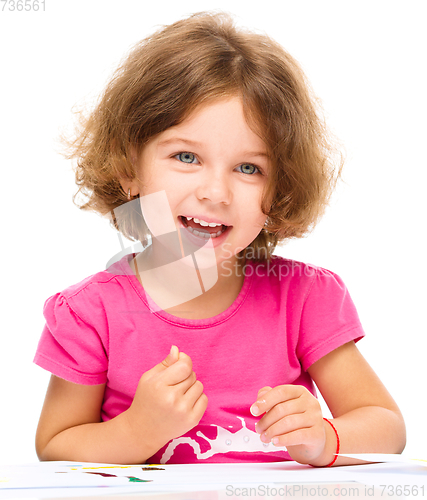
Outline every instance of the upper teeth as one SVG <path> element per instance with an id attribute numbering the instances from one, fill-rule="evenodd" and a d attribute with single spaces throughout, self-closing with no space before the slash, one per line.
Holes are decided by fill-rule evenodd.
<path id="1" fill-rule="evenodd" d="M 197 219 L 197 218 L 190 217 L 186 217 L 187 220 L 189 220 L 193 219 L 194 221 L 202 226 L 207 226 L 211 227 L 222 226 L 222 224 L 218 223 L 209 223 L 205 221 Z"/>

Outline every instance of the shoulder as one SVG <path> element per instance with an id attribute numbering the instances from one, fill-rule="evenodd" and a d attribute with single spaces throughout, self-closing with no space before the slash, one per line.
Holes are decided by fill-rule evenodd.
<path id="1" fill-rule="evenodd" d="M 68 299 L 72 299 L 83 293 L 96 293 L 96 290 L 103 290 L 107 291 L 111 288 L 112 289 L 125 286 L 130 282 L 128 278 L 134 275 L 129 266 L 129 259 L 132 255 L 126 255 L 105 269 L 87 277 L 79 282 L 68 287 L 62 290 L 61 294 Z"/>
<path id="2" fill-rule="evenodd" d="M 90 295 L 96 295 L 97 291 L 106 290 L 111 287 L 115 287 L 118 281 L 118 276 L 105 271 L 100 271 L 78 282 L 63 289 L 60 293 L 65 299 L 73 301 L 78 301 L 80 297 Z"/>
<path id="3" fill-rule="evenodd" d="M 318 266 L 279 256 L 273 255 L 270 261 L 258 261 L 252 260 L 248 266 L 248 272 L 261 282 L 272 282 L 291 283 L 301 285 L 311 286 L 317 279 L 322 278 L 328 279 L 332 278 L 334 279 L 339 278 L 334 272 Z"/>
<path id="4" fill-rule="evenodd" d="M 334 272 L 319 266 L 277 256 L 272 256 L 271 261 L 253 262 L 250 271 L 254 275 L 253 290 L 256 304 L 260 306 L 270 319 L 279 314 L 281 324 L 286 330 L 289 339 L 294 339 L 296 354 L 305 370 L 321 357 L 343 344 L 352 340 L 356 342 L 362 338 L 364 334 L 355 306 L 341 277 Z"/>
<path id="5" fill-rule="evenodd" d="M 334 296 L 343 296 L 348 295 L 347 289 L 341 277 L 329 270 L 315 265 L 285 258 L 280 256 L 273 255 L 270 261 L 250 261 L 247 266 L 246 272 L 252 276 L 253 284 L 253 289 L 258 290 L 266 295 L 274 296 L 281 301 L 285 300 L 294 302 L 296 301 L 302 304 L 309 298 L 315 297 L 321 297 L 323 301 L 330 299 Z"/>
<path id="6" fill-rule="evenodd" d="M 106 311 L 109 303 L 115 302 L 117 304 L 122 296 L 128 290 L 131 292 L 133 288 L 132 281 L 132 273 L 126 264 L 128 255 L 115 264 L 106 269 L 89 276 L 77 283 L 72 285 L 53 295 L 46 300 L 44 306 L 45 316 L 47 311 L 62 308 L 70 309 L 76 314 L 85 320 L 95 312 Z"/>

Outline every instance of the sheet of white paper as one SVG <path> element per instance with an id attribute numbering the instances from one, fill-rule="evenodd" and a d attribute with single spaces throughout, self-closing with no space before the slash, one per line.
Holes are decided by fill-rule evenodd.
<path id="1" fill-rule="evenodd" d="M 415 465 L 407 463 L 398 463 L 388 462 L 386 463 L 380 463 L 345 467 L 345 469 L 352 469 L 351 475 L 354 480 L 363 484 L 375 486 L 379 490 L 378 498 L 412 498 L 416 497 L 423 498 L 427 497 L 427 469 L 421 465 Z"/>
<path id="2" fill-rule="evenodd" d="M 23 466 L 0 467 L 0 498 L 58 498 L 101 495 L 167 492 L 202 492 L 213 491 L 220 492 L 216 498 L 229 498 L 228 492 L 234 489 L 246 487 L 279 487 L 285 485 L 294 485 L 298 488 L 303 485 L 330 484 L 394 484 L 396 478 L 408 484 L 418 484 L 427 479 L 427 474 L 420 475 L 419 470 L 426 471 L 424 467 L 407 463 L 395 464 L 385 463 L 354 466 L 323 468 L 314 468 L 293 462 L 258 463 L 254 464 L 194 464 L 158 465 L 147 471 L 146 465 L 132 466 L 61 462 L 45 462 Z M 130 482 L 129 477 L 151 480 L 151 482 Z M 393 473 L 387 471 L 394 467 Z"/>
<path id="3" fill-rule="evenodd" d="M 387 462 L 406 463 L 410 463 L 420 465 L 427 467 L 427 460 L 417 459 L 413 459 L 400 454 L 390 454 L 368 453 L 363 454 L 338 454 L 341 456 L 358 459 L 360 460 L 374 462 Z"/>
<path id="4" fill-rule="evenodd" d="M 91 488 L 90 495 L 104 494 L 107 486 L 109 494 L 124 491 L 128 493 L 167 491 L 195 491 L 224 490 L 229 484 L 234 487 L 282 484 L 290 483 L 299 484 L 333 481 L 351 481 L 350 475 L 333 469 L 328 470 L 318 469 L 292 462 L 252 464 L 183 464 L 154 466 L 152 471 L 142 470 L 147 466 L 119 466 L 115 465 L 60 462 L 48 462 L 25 466 L 1 468 L 0 475 L 4 480 L 0 485 L 0 498 L 18 497 L 33 491 L 38 491 L 37 497 L 48 497 L 53 496 L 60 497 L 81 495 L 84 488 Z M 152 481 L 141 483 L 128 481 L 129 476 Z M 111 474 L 105 477 L 92 472 Z M 58 494 L 58 488 L 62 488 L 62 494 Z M 77 493 L 78 488 L 83 489 Z M 154 470 L 160 468 L 165 470 Z"/>

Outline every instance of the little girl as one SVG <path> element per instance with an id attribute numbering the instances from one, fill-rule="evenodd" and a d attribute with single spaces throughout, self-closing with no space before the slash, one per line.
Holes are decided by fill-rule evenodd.
<path id="1" fill-rule="evenodd" d="M 81 207 L 108 216 L 116 229 L 129 238 L 143 243 L 142 252 L 125 255 L 107 268 L 47 299 L 44 308 L 45 324 L 34 362 L 52 373 L 37 431 L 36 446 L 39 459 L 119 463 L 259 462 L 293 460 L 316 467 L 357 463 L 336 454 L 371 452 L 400 453 L 405 445 L 405 425 L 398 407 L 354 344 L 364 336 L 355 308 L 342 280 L 331 271 L 272 255 L 277 243 L 306 234 L 321 217 L 339 175 L 341 163 L 335 164 L 333 150 L 303 74 L 296 62 L 270 37 L 237 29 L 228 15 L 200 13 L 166 27 L 139 43 L 119 68 L 73 143 L 71 157 L 77 158 L 76 181 L 87 200 Z M 324 419 L 313 383 L 322 393 L 334 419 Z"/>

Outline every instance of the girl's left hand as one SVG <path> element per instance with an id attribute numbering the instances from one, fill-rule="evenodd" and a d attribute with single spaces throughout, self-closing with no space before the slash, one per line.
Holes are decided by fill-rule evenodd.
<path id="1" fill-rule="evenodd" d="M 321 408 L 317 399 L 304 386 L 294 385 L 282 385 L 274 388 L 264 387 L 258 392 L 257 401 L 250 408 L 252 415 L 257 416 L 264 415 L 256 425 L 256 431 L 260 434 L 261 441 L 267 443 L 271 442 L 277 446 L 286 446 L 288 452 L 293 460 L 306 464 L 316 460 L 324 451 L 326 443 L 326 435 Z"/>

